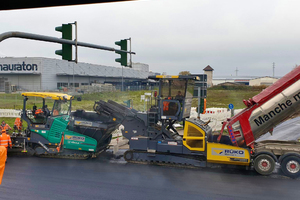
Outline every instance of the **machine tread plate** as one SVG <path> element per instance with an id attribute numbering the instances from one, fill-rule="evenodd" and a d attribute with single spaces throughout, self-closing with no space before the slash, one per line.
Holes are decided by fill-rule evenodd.
<path id="1" fill-rule="evenodd" d="M 92 156 L 89 154 L 65 154 L 67 155 L 59 154 L 40 154 L 42 155 L 37 155 L 37 157 L 46 158 L 56 158 L 67 159 L 71 159 L 84 160 L 89 158 Z"/>
<path id="2" fill-rule="evenodd" d="M 199 155 L 193 155 L 195 156 L 187 155 L 180 155 L 165 153 L 151 153 L 144 151 L 129 150 L 125 152 L 124 157 L 125 161 L 129 163 L 142 164 L 150 164 L 164 166 L 176 167 L 185 168 L 196 168 L 205 167 L 206 165 L 206 161 L 204 157 Z M 132 158 L 130 158 L 131 156 L 132 154 Z"/>

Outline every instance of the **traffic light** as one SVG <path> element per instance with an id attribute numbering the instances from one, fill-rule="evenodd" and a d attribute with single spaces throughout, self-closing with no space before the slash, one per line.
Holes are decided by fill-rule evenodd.
<path id="1" fill-rule="evenodd" d="M 72 45 L 68 44 L 62 44 L 62 50 L 56 50 L 54 54 L 61 55 L 63 60 L 66 60 L 71 61 L 72 59 Z M 70 24 L 62 24 L 62 26 L 56 27 L 55 30 L 61 32 L 62 32 L 62 39 L 72 40 L 72 25 Z"/>
<path id="2" fill-rule="evenodd" d="M 201 114 L 205 114 L 206 112 L 206 99 L 202 98 L 201 97 L 200 111 Z"/>
<path id="3" fill-rule="evenodd" d="M 119 58 L 115 59 L 115 61 L 120 63 L 121 65 L 126 67 L 127 65 L 127 53 L 125 52 L 121 52 L 117 50 L 116 49 L 115 53 L 120 54 L 121 58 Z M 116 42 L 114 43 L 122 48 L 119 50 L 127 51 L 127 40 L 121 40 Z"/>
<path id="4" fill-rule="evenodd" d="M 200 98 L 200 114 L 205 114 L 206 112 L 206 99 L 204 98 Z M 197 106 L 197 111 L 198 113 L 198 109 L 199 109 Z"/>

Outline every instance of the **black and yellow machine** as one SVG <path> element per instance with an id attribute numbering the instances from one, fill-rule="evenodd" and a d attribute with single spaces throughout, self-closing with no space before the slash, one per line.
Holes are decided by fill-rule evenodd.
<path id="1" fill-rule="evenodd" d="M 112 101 L 107 102 L 114 107 L 116 107 L 124 113 L 122 124 L 125 130 L 122 130 L 123 136 L 129 139 L 130 148 L 125 152 L 124 157 L 126 161 L 131 162 L 166 163 L 196 166 L 196 167 L 205 166 L 212 163 L 239 165 L 250 166 L 250 149 L 238 147 L 232 145 L 228 136 L 222 136 L 221 140 L 217 143 L 217 137 L 212 136 L 212 130 L 208 123 L 196 118 L 189 119 L 193 97 L 193 93 L 195 89 L 195 82 L 202 77 L 192 75 L 186 76 L 178 76 L 160 76 L 148 77 L 159 82 L 159 88 L 158 92 L 154 91 L 147 101 L 148 103 L 148 108 L 147 112 L 140 112 L 136 110 L 125 107 Z M 183 135 L 179 134 L 175 126 L 175 122 L 184 122 L 184 131 Z"/>
<path id="2" fill-rule="evenodd" d="M 296 178 L 300 176 L 300 141 L 266 141 L 256 142 L 255 139 L 273 129 L 275 125 L 293 114 L 298 105 L 300 77 L 300 66 L 299 66 L 280 80 L 248 101 L 243 101 L 253 103 L 236 115 L 223 123 L 223 127 L 220 133 L 213 134 L 209 122 L 205 122 L 197 118 L 189 119 L 192 101 L 193 97 L 192 93 L 195 82 L 200 76 L 163 76 L 149 77 L 159 82 L 159 93 L 150 98 L 148 111 L 144 114 L 130 109 L 130 113 L 121 123 L 124 125 L 123 136 L 129 139 L 130 149 L 124 153 L 125 160 L 129 162 L 142 162 L 163 164 L 187 165 L 199 167 L 203 167 L 218 164 L 223 164 L 229 166 L 239 166 L 247 168 L 254 168 L 260 175 L 269 175 L 273 173 L 276 163 L 280 165 L 283 173 L 292 178 Z M 255 127 L 247 126 L 250 124 L 255 125 L 256 116 L 264 115 L 266 121 L 268 116 L 264 113 L 271 113 L 278 106 L 284 106 L 277 103 L 282 101 L 288 103 L 291 108 L 285 109 L 285 114 L 276 118 L 276 123 L 272 122 L 265 123 L 264 126 Z M 184 121 L 184 128 L 183 135 L 179 134 L 174 126 L 175 122 L 179 122 Z M 226 125 L 228 129 L 228 134 L 222 134 Z M 251 145 L 245 145 L 245 141 L 252 140 Z M 290 99 L 295 100 L 292 104 Z M 235 142 L 238 137 L 239 143 Z M 261 102 L 256 99 L 262 99 Z M 254 135 L 251 139 L 251 134 Z"/>

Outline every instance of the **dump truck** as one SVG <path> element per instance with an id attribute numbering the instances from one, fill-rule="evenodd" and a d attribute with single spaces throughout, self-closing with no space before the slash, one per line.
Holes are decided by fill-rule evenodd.
<path id="1" fill-rule="evenodd" d="M 268 132 L 273 133 L 273 128 L 299 111 L 300 101 L 300 66 L 296 67 L 296 68 L 254 97 L 243 101 L 247 108 L 231 118 L 224 122 L 220 135 L 221 136 L 226 127 L 232 144 L 232 145 L 247 148 L 251 150 L 251 157 L 255 169 L 259 174 L 268 175 L 272 173 L 275 167 L 276 162 L 281 165 L 281 169 L 285 175 L 295 178 L 300 175 L 300 143 L 296 141 L 276 141 L 272 140 L 259 142 L 254 141 Z"/>
<path id="2" fill-rule="evenodd" d="M 209 122 L 205 122 L 197 118 L 189 118 L 193 96 L 194 83 L 200 77 L 194 76 L 155 76 L 149 78 L 159 82 L 159 90 L 154 92 L 148 101 L 148 108 L 147 112 L 141 112 L 134 109 L 130 109 L 122 105 L 112 101 L 108 101 L 108 108 L 113 108 L 122 111 L 121 123 L 125 127 L 122 131 L 124 137 L 129 138 L 129 149 L 124 153 L 124 157 L 127 162 L 168 164 L 201 167 L 209 166 L 217 164 L 225 165 L 240 166 L 248 168 L 254 168 L 259 173 L 263 175 L 270 175 L 274 170 L 275 164 L 279 163 L 284 174 L 292 178 L 297 178 L 300 174 L 300 142 L 294 141 L 269 141 L 255 142 L 260 136 L 272 131 L 274 127 L 284 120 L 293 115 L 299 109 L 300 95 L 300 66 L 299 66 L 259 94 L 244 102 L 247 107 L 238 114 L 225 121 L 219 134 L 213 134 Z M 174 125 L 177 122 L 184 122 L 184 134 L 180 135 Z M 225 135 L 225 129 L 226 127 L 229 132 Z M 177 95 L 181 92 L 181 96 Z M 110 111 L 106 109 L 106 113 Z"/>
<path id="3" fill-rule="evenodd" d="M 99 112 L 98 102 L 95 102 L 94 111 L 92 112 L 87 112 L 83 110 L 77 110 L 72 112 L 71 107 L 74 97 L 66 94 L 45 92 L 27 92 L 22 93 L 23 99 L 23 108 L 21 112 L 21 119 L 17 119 L 14 128 L 15 130 L 11 136 L 13 147 L 12 149 L 8 149 L 8 153 L 16 153 L 20 152 L 43 157 L 82 159 L 86 159 L 91 157 L 95 157 L 108 148 L 112 137 L 112 133 L 120 126 L 121 119 L 118 114 L 108 114 L 104 112 Z M 41 101 L 40 108 L 34 104 L 32 108 L 28 108 L 27 104 L 29 99 L 36 99 Z M 49 100 L 53 106 L 49 111 L 47 101 L 50 105 Z M 27 122 L 27 127 L 22 128 L 22 122 Z"/>

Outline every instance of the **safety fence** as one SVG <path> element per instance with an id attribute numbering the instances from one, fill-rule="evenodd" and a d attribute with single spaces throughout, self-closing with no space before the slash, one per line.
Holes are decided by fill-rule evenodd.
<path id="1" fill-rule="evenodd" d="M 0 109 L 0 118 L 6 117 L 11 118 L 15 118 L 20 117 L 21 110 L 7 109 Z"/>
<path id="2" fill-rule="evenodd" d="M 231 110 L 230 110 L 226 108 L 207 108 L 205 114 L 200 114 L 200 119 L 206 122 L 210 120 L 209 125 L 212 129 L 214 131 L 216 131 L 221 130 L 222 126 L 222 122 L 231 117 Z M 190 118 L 196 118 L 197 116 L 197 114 L 196 107 L 192 107 Z M 235 110 L 234 111 L 234 115 L 241 111 L 243 109 L 237 109 Z"/>

